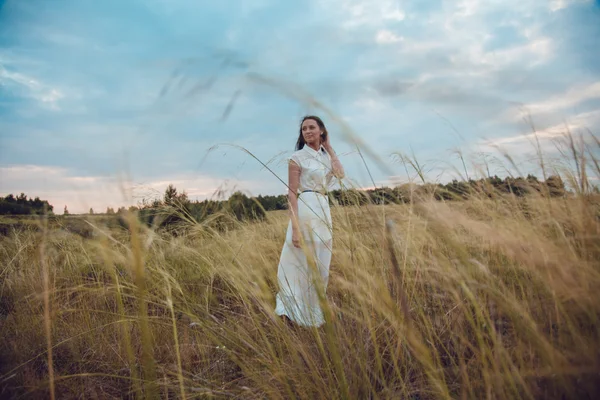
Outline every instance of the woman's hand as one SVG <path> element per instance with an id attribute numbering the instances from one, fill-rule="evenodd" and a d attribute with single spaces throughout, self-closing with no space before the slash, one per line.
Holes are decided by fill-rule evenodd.
<path id="1" fill-rule="evenodd" d="M 331 143 L 329 139 L 330 135 L 328 133 L 322 143 L 323 147 L 329 155 L 331 159 L 332 165 L 332 172 L 335 177 L 339 179 L 344 179 L 345 175 L 344 169 L 334 150 L 331 145 Z"/>
<path id="2" fill-rule="evenodd" d="M 294 247 L 299 248 L 301 247 L 300 237 L 300 233 L 298 229 L 293 229 L 292 236 L 292 242 L 294 246 Z"/>

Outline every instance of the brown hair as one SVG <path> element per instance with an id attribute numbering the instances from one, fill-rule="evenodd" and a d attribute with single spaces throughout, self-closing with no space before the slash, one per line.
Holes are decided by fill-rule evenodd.
<path id="1" fill-rule="evenodd" d="M 326 128 L 323 122 L 320 118 L 316 116 L 309 115 L 304 117 L 303 118 L 300 123 L 299 134 L 299 136 L 296 145 L 296 150 L 301 150 L 305 145 L 306 144 L 302 133 L 302 124 L 307 120 L 311 119 L 317 122 L 318 127 L 324 132 L 321 136 L 322 139 L 326 138 L 326 137 L 328 133 Z"/>

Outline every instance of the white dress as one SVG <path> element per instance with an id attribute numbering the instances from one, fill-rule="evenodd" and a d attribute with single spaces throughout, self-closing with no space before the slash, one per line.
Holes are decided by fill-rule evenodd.
<path id="1" fill-rule="evenodd" d="M 300 166 L 300 171 L 298 206 L 298 220 L 305 245 L 304 249 L 295 247 L 292 242 L 292 221 L 288 223 L 287 233 L 278 267 L 278 277 L 279 291 L 276 297 L 275 314 L 288 316 L 291 320 L 302 326 L 322 326 L 324 319 L 318 296 L 317 285 L 321 285 L 323 295 L 327 286 L 332 250 L 332 225 L 329 202 L 327 196 L 319 192 L 327 192 L 334 178 L 329 154 L 321 147 L 320 152 L 306 146 L 292 154 L 290 159 Z M 308 190 L 314 192 L 302 192 Z"/>

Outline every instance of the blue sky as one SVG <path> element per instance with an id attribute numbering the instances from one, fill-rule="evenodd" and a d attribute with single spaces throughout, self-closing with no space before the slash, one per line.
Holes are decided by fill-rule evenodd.
<path id="1" fill-rule="evenodd" d="M 169 182 L 198 200 L 213 195 L 216 190 L 244 190 L 251 194 L 282 194 L 286 189 L 279 179 L 234 145 L 244 147 L 265 163 L 283 180 L 287 180 L 285 159 L 293 150 L 300 118 L 307 112 L 323 116 L 347 171 L 349 186 L 369 187 L 373 184 L 355 147 L 359 144 L 376 185 L 398 184 L 411 180 L 393 153 L 413 153 L 424 165 L 431 180 L 447 180 L 455 176 L 456 148 L 469 156 L 468 169 L 474 173 L 482 152 L 497 155 L 493 145 L 500 145 L 521 161 L 524 172 L 535 171 L 529 126 L 522 118 L 530 113 L 545 150 L 553 154 L 552 142 L 567 126 L 575 132 L 587 128 L 598 134 L 600 123 L 600 11 L 599 2 L 580 0 L 426 1 L 356 0 L 298 1 L 252 0 L 206 1 L 184 0 L 58 0 L 52 1 L 0 0 L 0 193 L 23 193 L 48 199 L 59 212 L 66 204 L 72 212 L 121 206 L 162 192 Z M 498 164 L 493 164 L 499 174 L 506 175 Z"/>

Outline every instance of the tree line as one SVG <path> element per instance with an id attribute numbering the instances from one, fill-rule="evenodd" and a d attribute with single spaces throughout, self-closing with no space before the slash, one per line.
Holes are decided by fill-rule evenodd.
<path id="1" fill-rule="evenodd" d="M 451 201 L 466 200 L 473 196 L 485 196 L 490 198 L 500 195 L 513 195 L 517 197 L 522 197 L 532 194 L 537 194 L 549 197 L 563 197 L 567 192 L 564 182 L 558 175 L 549 176 L 545 181 L 541 181 L 533 175 L 529 175 L 525 178 L 521 177 L 507 177 L 503 179 L 496 176 L 474 180 L 460 181 L 454 180 L 446 184 L 434 184 L 430 183 L 418 184 L 404 184 L 393 188 L 385 187 L 362 191 L 353 189 L 341 191 L 336 189 L 330 196 L 340 205 L 391 204 L 406 204 L 418 199 L 432 197 L 436 200 Z"/>
<path id="2" fill-rule="evenodd" d="M 533 175 L 529 175 L 525 178 L 519 177 L 507 177 L 503 179 L 496 176 L 477 180 L 460 181 L 454 180 L 446 184 L 406 184 L 391 188 L 385 187 L 366 190 L 348 189 L 331 191 L 329 195 L 330 203 L 341 206 L 360 206 L 368 204 L 405 204 L 420 199 L 430 197 L 440 201 L 456 201 L 465 200 L 472 196 L 485 196 L 492 197 L 503 194 L 521 197 L 534 193 L 550 197 L 564 196 L 567 192 L 563 180 L 558 176 L 551 176 L 543 182 Z M 261 220 L 265 218 L 268 211 L 286 210 L 288 206 L 287 194 L 250 197 L 241 192 L 235 192 L 228 200 L 215 200 L 191 201 L 185 192 L 179 193 L 173 185 L 169 185 L 164 194 L 163 199 L 156 199 L 149 203 L 142 203 L 139 209 L 140 218 L 148 224 L 155 224 L 159 217 L 161 225 L 170 225 L 183 220 L 202 222 L 209 220 L 219 227 L 226 226 L 234 220 L 240 221 L 249 220 Z"/>
<path id="3" fill-rule="evenodd" d="M 53 213 L 53 207 L 47 200 L 42 200 L 38 197 L 32 198 L 28 198 L 23 192 L 17 196 L 10 194 L 5 197 L 0 197 L 0 215 L 41 215 L 45 213 Z"/>
<path id="4" fill-rule="evenodd" d="M 465 200 L 474 195 L 491 197 L 501 194 L 510 194 L 520 197 L 535 193 L 551 197 L 564 196 L 567 192 L 563 180 L 558 176 L 550 176 L 543 182 L 531 174 L 526 177 L 507 177 L 502 179 L 497 176 L 475 180 L 462 181 L 454 180 L 446 184 L 406 184 L 394 187 L 384 187 L 367 190 L 349 189 L 343 190 L 337 189 L 329 193 L 330 203 L 342 206 L 359 206 L 369 204 L 400 204 L 409 203 L 417 199 L 430 196 L 437 200 L 452 201 Z M 214 223 L 222 226 L 237 220 L 261 220 L 265 218 L 268 211 L 284 210 L 288 208 L 287 194 L 250 197 L 240 191 L 233 193 L 227 200 L 215 200 L 191 201 L 185 192 L 180 192 L 172 185 L 168 185 L 162 199 L 145 200 L 136 206 L 114 209 L 108 206 L 105 215 L 120 215 L 128 211 L 138 212 L 140 219 L 148 224 L 170 225 L 178 221 L 187 220 L 199 222 L 212 218 Z M 52 213 L 54 207 L 46 201 L 38 198 L 30 199 L 22 193 L 16 197 L 11 194 L 0 199 L 0 214 L 26 215 L 32 214 Z M 68 215 L 66 205 L 63 214 Z M 95 214 L 91 208 L 88 214 Z"/>

